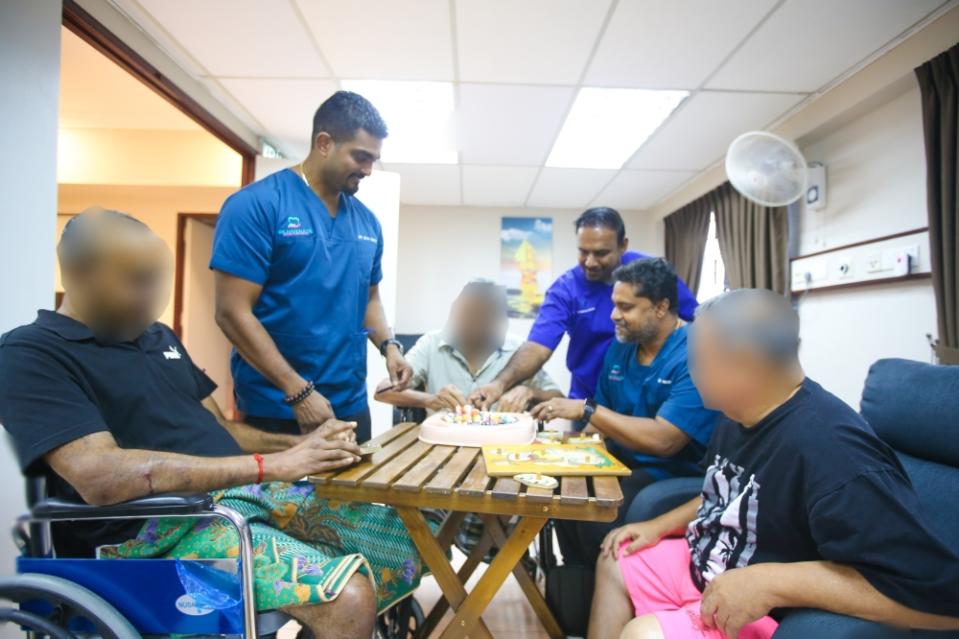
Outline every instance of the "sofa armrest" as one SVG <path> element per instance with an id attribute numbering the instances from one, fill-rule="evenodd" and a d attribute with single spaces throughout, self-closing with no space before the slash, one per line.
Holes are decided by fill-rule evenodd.
<path id="1" fill-rule="evenodd" d="M 657 481 L 645 487 L 638 493 L 629 506 L 625 521 L 629 523 L 644 521 L 655 518 L 687 502 L 700 494 L 702 490 L 703 482 L 703 477 L 684 477 Z"/>
<path id="2" fill-rule="evenodd" d="M 908 639 L 913 637 L 910 631 L 844 615 L 813 609 L 798 609 L 786 613 L 772 639 L 807 639 L 811 638 L 836 639 Z M 947 639 L 947 635 L 942 635 L 942 639 Z"/>
<path id="3" fill-rule="evenodd" d="M 213 510 L 213 498 L 207 493 L 167 493 L 144 497 L 108 506 L 93 506 L 88 504 L 57 498 L 48 498 L 35 503 L 31 509 L 31 518 L 35 520 L 58 521 L 75 520 L 118 519 L 200 515 Z"/>

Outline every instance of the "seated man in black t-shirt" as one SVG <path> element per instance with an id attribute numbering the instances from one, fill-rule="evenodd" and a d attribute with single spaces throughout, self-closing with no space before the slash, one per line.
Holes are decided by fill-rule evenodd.
<path id="1" fill-rule="evenodd" d="M 40 311 L 36 321 L 0 336 L 0 421 L 11 435 L 23 472 L 47 475 L 49 492 L 101 506 L 157 493 L 180 491 L 213 491 L 218 502 L 235 508 L 251 521 L 255 550 L 256 605 L 260 609 L 283 608 L 318 636 L 371 637 L 377 610 L 410 593 L 418 583 L 422 564 L 396 513 L 382 506 L 330 502 L 317 497 L 309 484 L 289 484 L 307 475 L 341 468 L 360 460 L 352 424 L 331 420 L 307 435 L 271 434 L 225 418 L 210 395 L 216 385 L 195 365 L 171 329 L 154 321 L 167 301 L 170 255 L 164 243 L 138 220 L 114 211 L 90 210 L 70 220 L 57 247 L 66 295 L 57 312 Z M 53 531 L 59 556 L 91 556 L 95 550 L 108 557 L 236 557 L 238 538 L 223 521 L 165 520 L 138 523 L 62 524 Z"/>
<path id="2" fill-rule="evenodd" d="M 700 306 L 690 337 L 690 371 L 706 406 L 723 412 L 704 459 L 708 467 L 701 496 L 651 521 L 630 524 L 613 531 L 603 543 L 588 637 L 768 639 L 777 628 L 776 608 L 816 608 L 898 626 L 934 629 L 959 629 L 959 556 L 928 528 L 912 486 L 897 458 L 857 413 L 804 375 L 798 360 L 799 319 L 786 299 L 769 291 L 737 289 Z"/>

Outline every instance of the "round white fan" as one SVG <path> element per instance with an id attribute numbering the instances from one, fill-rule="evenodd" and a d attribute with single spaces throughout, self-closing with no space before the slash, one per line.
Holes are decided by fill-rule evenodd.
<path id="1" fill-rule="evenodd" d="M 807 162 L 798 148 L 791 142 L 776 135 L 763 131 L 753 131 L 742 134 L 731 143 L 725 158 L 726 173 L 733 187 L 745 197 L 764 206 L 785 206 L 799 199 L 807 189 Z"/>

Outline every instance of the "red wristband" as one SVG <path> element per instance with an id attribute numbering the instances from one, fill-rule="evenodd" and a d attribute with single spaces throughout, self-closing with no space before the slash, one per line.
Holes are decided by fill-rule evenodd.
<path id="1" fill-rule="evenodd" d="M 258 470 L 257 479 L 256 483 L 262 483 L 264 478 L 264 459 L 262 455 L 258 453 L 252 454 L 257 464 Z"/>

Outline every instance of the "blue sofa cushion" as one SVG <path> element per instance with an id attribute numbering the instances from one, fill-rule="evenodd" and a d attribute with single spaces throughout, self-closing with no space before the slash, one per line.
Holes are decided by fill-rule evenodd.
<path id="1" fill-rule="evenodd" d="M 901 359 L 882 359 L 873 364 L 866 379 L 861 402 L 861 414 L 883 440 L 898 451 L 920 458 L 959 468 L 959 366 L 940 366 Z"/>

